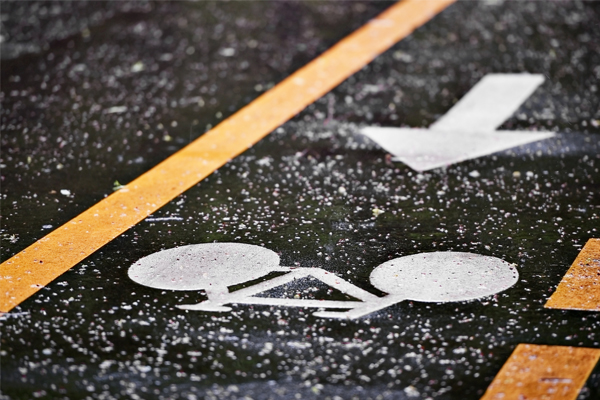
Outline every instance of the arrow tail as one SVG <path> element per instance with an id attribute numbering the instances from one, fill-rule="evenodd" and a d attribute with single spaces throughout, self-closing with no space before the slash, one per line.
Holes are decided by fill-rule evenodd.
<path id="1" fill-rule="evenodd" d="M 535 74 L 488 74 L 477 83 L 461 100 L 436 122 L 429 127 L 430 130 L 441 131 L 493 131 L 504 123 L 531 95 L 544 81 L 543 75 Z"/>

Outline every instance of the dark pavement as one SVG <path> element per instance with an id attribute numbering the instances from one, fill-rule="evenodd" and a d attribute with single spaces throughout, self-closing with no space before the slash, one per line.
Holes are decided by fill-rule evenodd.
<path id="1" fill-rule="evenodd" d="M 519 2 L 485 1 L 454 4 L 239 157 L 82 262 L 2 318 L 0 359 L 2 396 L 12 399 L 110 399 L 114 398 L 167 399 L 479 399 L 518 343 L 600 348 L 600 313 L 545 309 L 544 304 L 588 239 L 600 237 L 600 4 L 593 2 Z M 112 193 L 115 180 L 124 185 L 210 129 L 388 7 L 390 2 L 142 2 L 2 2 L 1 82 L 2 262 Z M 516 265 L 520 281 L 502 293 L 471 301 L 443 303 L 404 301 L 367 316 L 349 321 L 314 317 L 311 309 L 240 304 L 227 314 L 180 310 L 174 306 L 206 300 L 205 292 L 160 290 L 132 283 L 126 272 L 141 257 L 178 246 L 214 242 L 237 242 L 263 246 L 279 254 L 282 266 L 322 268 L 375 295 L 383 294 L 368 281 L 372 269 L 393 258 L 434 251 L 461 251 L 496 257 Z M 501 129 L 553 131 L 553 138 L 422 173 L 412 171 L 358 132 L 363 126 L 427 127 L 445 113 L 486 74 L 522 72 L 544 74 L 545 81 Z M 302 280 L 263 296 L 346 300 L 347 296 L 313 280 Z M 597 399 L 600 395 L 600 366 L 596 366 L 577 399 Z"/>

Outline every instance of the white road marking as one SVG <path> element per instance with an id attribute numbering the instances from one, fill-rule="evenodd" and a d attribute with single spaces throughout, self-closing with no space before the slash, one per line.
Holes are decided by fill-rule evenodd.
<path id="1" fill-rule="evenodd" d="M 544 81 L 543 75 L 533 74 L 488 74 L 478 82 L 475 86 L 440 119 L 430 126 L 430 130 L 441 131 L 469 131 L 473 132 L 488 131 L 493 131 L 503 124 L 534 92 Z"/>
<path id="2" fill-rule="evenodd" d="M 263 298 L 252 296 L 291 282 L 295 280 L 311 276 L 344 293 L 366 302 L 375 302 L 380 298 L 342 279 L 336 275 L 319 268 L 295 268 L 289 273 L 231 293 L 223 293 L 223 295 L 195 305 L 180 305 L 179 308 L 190 310 L 195 310 L 210 311 L 217 307 L 221 307 L 225 304 L 232 304 L 236 303 L 243 304 L 301 307 L 334 308 L 352 308 L 361 302 L 349 301 L 341 301 L 319 300 Z"/>
<path id="3" fill-rule="evenodd" d="M 160 217 L 156 218 L 148 217 L 143 221 L 146 222 L 156 222 L 175 221 L 183 221 L 183 218 L 181 217 Z"/>
<path id="4" fill-rule="evenodd" d="M 207 243 L 184 246 L 160 251 L 140 259 L 128 269 L 128 276 L 135 282 L 152 288 L 174 290 L 206 290 L 209 295 L 217 295 L 222 291 L 228 292 L 227 287 L 257 279 L 274 271 L 287 271 L 288 269 L 279 266 L 279 256 L 274 252 L 260 246 L 238 243 Z"/>
<path id="5" fill-rule="evenodd" d="M 390 295 L 378 297 L 321 268 L 294 268 L 280 267 L 278 254 L 258 246 L 235 243 L 210 243 L 185 246 L 158 252 L 143 258 L 130 267 L 128 273 L 131 279 L 140 284 L 159 289 L 182 290 L 206 290 L 208 300 L 195 304 L 177 305 L 179 309 L 212 312 L 226 312 L 231 310 L 226 304 L 244 304 L 331 309 L 350 309 L 345 312 L 317 311 L 314 316 L 329 318 L 358 318 L 405 300 L 429 302 L 445 302 L 470 300 L 494 294 L 511 287 L 519 278 L 515 266 L 497 258 L 462 252 L 444 252 L 424 253 L 393 259 L 375 268 L 369 277 L 372 285 Z M 306 277 L 313 277 L 345 294 L 352 296 L 361 301 L 342 301 L 254 297 L 258 294 Z M 282 271 L 287 273 L 232 292 L 228 287 L 260 278 L 274 271 Z"/>
<path id="6" fill-rule="evenodd" d="M 518 280 L 518 273 L 515 267 L 507 262 L 495 257 L 463 252 L 432 252 L 418 254 L 397 258 L 384 263 L 374 269 L 370 276 L 370 281 L 372 285 L 380 290 L 390 294 L 371 302 L 365 303 L 345 313 L 331 312 L 323 312 L 315 313 L 316 316 L 335 318 L 358 318 L 405 300 L 410 300 L 424 302 L 447 302 L 473 300 L 498 293 L 514 285 Z"/>
<path id="7" fill-rule="evenodd" d="M 552 137 L 554 133 L 548 132 L 498 131 L 494 130 L 514 113 L 544 80 L 543 75 L 523 74 L 488 74 L 446 114 L 427 129 L 421 128 L 413 129 L 409 128 L 365 127 L 360 131 L 414 170 L 423 171 L 453 164 L 462 161 L 483 156 L 532 142 Z"/>

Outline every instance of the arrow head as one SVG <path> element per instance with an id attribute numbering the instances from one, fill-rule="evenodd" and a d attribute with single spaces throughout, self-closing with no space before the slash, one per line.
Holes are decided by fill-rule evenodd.
<path id="1" fill-rule="evenodd" d="M 554 136 L 552 132 L 495 131 L 481 132 L 471 132 L 441 131 L 426 129 L 396 128 L 368 127 L 362 129 L 361 133 L 373 140 L 380 146 L 413 169 L 420 172 L 483 156 Z"/>

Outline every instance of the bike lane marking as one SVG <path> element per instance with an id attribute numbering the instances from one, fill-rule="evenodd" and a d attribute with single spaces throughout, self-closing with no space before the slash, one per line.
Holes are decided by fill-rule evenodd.
<path id="1" fill-rule="evenodd" d="M 590 238 L 562 279 L 555 291 L 545 304 L 545 308 L 578 310 L 591 311 L 600 311 L 600 239 L 596 238 Z"/>
<path id="2" fill-rule="evenodd" d="M 546 399 L 575 400 L 593 369 L 600 358 L 600 349 L 563 346 L 555 346 L 524 344 L 519 344 L 491 383 L 481 400 Z"/>
<path id="3" fill-rule="evenodd" d="M 136 179 L 44 237 L 0 265 L 0 312 L 8 312 L 46 285 L 109 242 L 246 150 L 367 64 L 380 54 L 424 24 L 456 0 L 405 0 L 395 4 L 255 100 L 187 146 Z"/>

